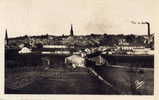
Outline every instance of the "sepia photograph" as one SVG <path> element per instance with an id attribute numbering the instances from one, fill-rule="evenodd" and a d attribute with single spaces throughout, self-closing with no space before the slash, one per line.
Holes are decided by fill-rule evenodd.
<path id="1" fill-rule="evenodd" d="M 11 0 L 2 0 L 0 2 L 3 9 L 2 11 L 4 14 L 0 16 L 1 22 L 5 30 L 1 33 L 5 35 L 4 40 L 4 94 L 44 94 L 81 95 L 143 95 L 154 96 L 154 74 L 155 36 L 157 34 L 154 17 L 153 6 L 158 1 L 142 0 L 139 1 L 135 0 L 123 0 L 119 1 L 111 0 Z"/>

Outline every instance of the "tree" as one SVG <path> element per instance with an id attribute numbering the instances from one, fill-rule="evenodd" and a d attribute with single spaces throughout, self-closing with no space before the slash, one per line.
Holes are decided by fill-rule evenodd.
<path id="1" fill-rule="evenodd" d="M 25 35 L 24 38 L 28 38 L 28 35 Z"/>
<path id="2" fill-rule="evenodd" d="M 135 39 L 135 35 L 128 35 L 126 36 L 126 40 L 128 43 L 132 43 Z"/>
<path id="3" fill-rule="evenodd" d="M 37 47 L 35 48 L 39 49 L 43 48 L 43 44 L 42 43 L 38 43 L 34 45 Z"/>

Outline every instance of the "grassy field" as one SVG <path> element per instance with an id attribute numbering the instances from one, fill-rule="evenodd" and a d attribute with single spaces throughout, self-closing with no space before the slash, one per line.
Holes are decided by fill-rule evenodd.
<path id="1" fill-rule="evenodd" d="M 72 69 L 67 68 L 67 66 L 63 67 L 58 66 L 58 67 L 49 68 L 45 66 L 28 67 L 26 66 L 27 67 L 8 68 L 6 69 L 5 80 L 5 93 L 8 94 L 125 94 L 146 95 L 152 95 L 153 93 L 153 69 L 149 70 L 142 70 L 142 71 L 123 69 L 125 68 L 117 68 L 106 66 L 99 66 L 95 68 L 95 71 L 100 75 L 107 81 L 111 83 L 113 86 L 113 88 L 105 84 L 94 75 L 90 70 L 83 68 L 78 68 L 74 70 Z M 137 89 L 136 90 L 136 86 L 135 82 L 137 79 L 140 83 L 142 81 L 145 83 Z"/>
<path id="2" fill-rule="evenodd" d="M 96 68 L 96 72 L 97 72 L 105 79 L 113 85 L 115 89 L 116 88 L 119 92 L 120 90 L 122 94 L 127 94 L 144 95 L 151 95 L 153 94 L 154 82 L 154 72 L 153 68 L 141 69 L 128 69 L 124 68 L 108 67 L 98 67 L 100 68 Z M 141 84 L 142 83 L 144 84 Z"/>
<path id="3" fill-rule="evenodd" d="M 51 68 L 47 70 L 38 70 L 23 72 L 15 72 L 7 71 L 6 76 L 5 85 L 6 83 L 5 92 L 5 93 L 26 94 L 112 94 L 117 92 L 115 91 L 113 91 L 110 87 L 105 85 L 94 76 L 89 70 L 81 68 L 74 70 L 69 69 L 62 67 L 58 67 L 56 68 Z"/>

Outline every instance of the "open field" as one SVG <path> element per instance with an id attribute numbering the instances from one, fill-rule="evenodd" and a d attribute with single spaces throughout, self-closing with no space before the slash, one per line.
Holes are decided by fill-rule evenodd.
<path id="1" fill-rule="evenodd" d="M 111 94 L 116 93 L 110 87 L 106 86 L 100 81 L 90 72 L 86 69 L 79 69 L 73 70 L 67 69 L 63 67 L 58 67 L 60 68 L 51 68 L 46 71 L 37 71 L 19 72 L 13 72 L 7 73 L 6 80 L 5 79 L 6 84 L 6 88 L 5 93 L 11 93 L 30 94 L 106 94 Z"/>
<path id="2" fill-rule="evenodd" d="M 140 71 L 131 70 L 120 68 L 115 68 L 107 66 L 99 66 L 95 68 L 95 71 L 99 74 L 107 81 L 113 86 L 113 88 L 108 85 L 105 84 L 100 80 L 89 70 L 84 68 L 70 69 L 65 66 L 66 67 L 60 67 L 48 68 L 47 70 L 46 66 L 40 67 L 39 65 L 39 68 L 27 67 L 15 68 L 13 71 L 10 67 L 6 70 L 5 81 L 5 93 L 10 94 L 126 94 L 147 95 L 152 95 L 153 93 L 153 69 Z M 135 80 L 144 81 L 144 84 L 138 89 L 136 89 Z"/>

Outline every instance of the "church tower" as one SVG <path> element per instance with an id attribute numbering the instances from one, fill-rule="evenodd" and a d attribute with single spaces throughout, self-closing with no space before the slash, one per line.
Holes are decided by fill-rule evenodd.
<path id="1" fill-rule="evenodd" d="M 70 36 L 74 36 L 74 33 L 72 23 L 71 25 Z"/>

